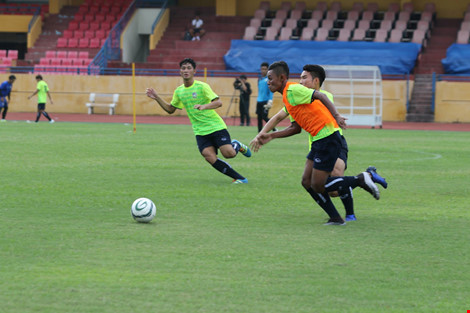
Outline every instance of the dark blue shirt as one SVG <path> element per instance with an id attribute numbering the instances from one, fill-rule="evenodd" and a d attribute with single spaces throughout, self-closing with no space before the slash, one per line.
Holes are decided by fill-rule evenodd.
<path id="1" fill-rule="evenodd" d="M 10 97 L 11 90 L 12 88 L 12 84 L 8 82 L 10 81 L 4 81 L 0 86 L 0 97 Z"/>

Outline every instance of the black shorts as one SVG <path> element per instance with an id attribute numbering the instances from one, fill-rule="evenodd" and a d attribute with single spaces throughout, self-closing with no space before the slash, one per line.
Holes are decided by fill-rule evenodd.
<path id="1" fill-rule="evenodd" d="M 327 172 L 331 172 L 334 168 L 337 159 L 340 158 L 347 164 L 347 159 L 348 149 L 346 141 L 344 137 L 337 131 L 331 135 L 322 139 L 312 142 L 311 149 L 306 158 L 314 162 L 313 168 Z"/>
<path id="2" fill-rule="evenodd" d="M 208 147 L 212 146 L 216 148 L 216 152 L 217 154 L 217 149 L 222 146 L 227 144 L 231 144 L 231 140 L 230 135 L 227 129 L 221 129 L 223 130 L 216 131 L 210 134 L 202 136 L 200 135 L 196 135 L 196 139 L 199 150 L 202 153 L 203 150 Z"/>
<path id="3" fill-rule="evenodd" d="M 38 110 L 45 110 L 46 103 L 38 103 Z"/>

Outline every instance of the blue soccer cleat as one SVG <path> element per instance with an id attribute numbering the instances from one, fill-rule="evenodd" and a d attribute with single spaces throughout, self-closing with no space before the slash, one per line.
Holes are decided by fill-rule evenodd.
<path id="1" fill-rule="evenodd" d="M 352 215 L 346 215 L 345 217 L 345 221 L 356 221 L 357 219 L 354 214 L 350 214 Z"/>
<path id="2" fill-rule="evenodd" d="M 251 157 L 251 151 L 249 148 L 249 147 L 235 139 L 233 139 L 232 142 L 232 144 L 235 150 L 237 149 L 237 144 L 239 148 L 239 152 L 243 154 L 246 157 Z"/>
<path id="3" fill-rule="evenodd" d="M 234 179 L 232 182 L 232 184 L 247 184 L 248 182 L 249 181 L 245 178 L 243 179 Z"/>
<path id="4" fill-rule="evenodd" d="M 377 170 L 376 167 L 372 166 L 369 166 L 366 171 L 371 174 L 372 179 L 374 182 L 379 184 L 383 186 L 382 187 L 386 189 L 388 185 L 388 184 L 385 179 L 386 178 L 381 177 L 376 171 Z"/>

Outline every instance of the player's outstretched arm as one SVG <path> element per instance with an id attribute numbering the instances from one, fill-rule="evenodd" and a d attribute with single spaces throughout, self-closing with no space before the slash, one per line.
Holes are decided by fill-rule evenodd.
<path id="1" fill-rule="evenodd" d="M 289 115 L 282 108 L 279 112 L 270 119 L 259 133 L 250 143 L 250 145 L 255 153 L 261 148 L 261 146 L 266 144 L 270 141 L 275 138 L 281 138 L 277 131 L 269 133 L 272 130 L 283 120 Z M 289 136 L 288 132 L 284 132 L 285 136 Z M 282 132 L 285 130 L 280 131 L 278 132 Z"/>
<path id="2" fill-rule="evenodd" d="M 346 122 L 346 118 L 340 115 L 333 103 L 330 101 L 327 95 L 321 92 L 314 92 L 313 98 L 320 100 L 327 108 L 335 119 L 340 127 L 344 129 L 346 129 L 347 125 Z"/>
<path id="3" fill-rule="evenodd" d="M 150 98 L 155 100 L 167 113 L 171 114 L 175 112 L 176 109 L 177 108 L 168 103 L 159 96 L 153 88 L 147 88 L 146 91 L 146 95 Z"/>

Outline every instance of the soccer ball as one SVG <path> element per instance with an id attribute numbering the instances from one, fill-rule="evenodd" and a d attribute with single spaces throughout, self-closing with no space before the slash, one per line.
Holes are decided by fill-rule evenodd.
<path id="1" fill-rule="evenodd" d="M 137 222 L 146 223 L 150 222 L 155 216 L 156 214 L 156 207 L 155 205 L 150 199 L 146 198 L 139 198 L 134 201 L 131 207 L 131 214 L 132 216 Z"/>

